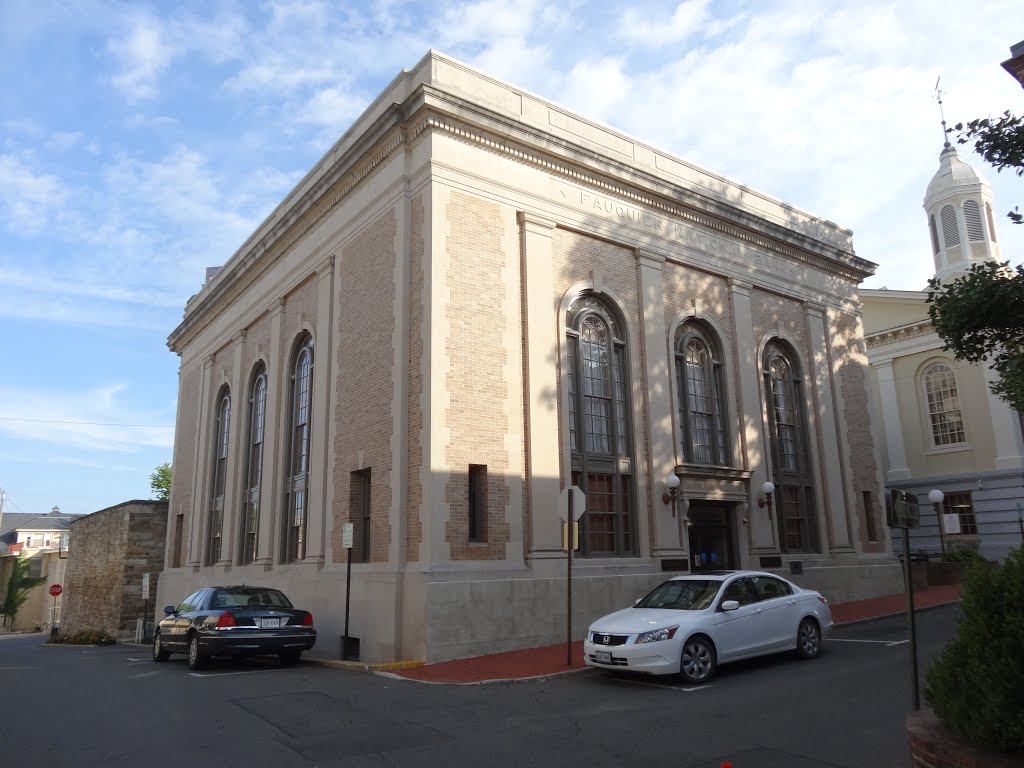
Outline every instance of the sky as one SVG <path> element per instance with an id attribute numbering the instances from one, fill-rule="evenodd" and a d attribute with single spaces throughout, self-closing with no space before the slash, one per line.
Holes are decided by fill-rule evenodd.
<path id="1" fill-rule="evenodd" d="M 922 199 L 937 166 L 943 131 L 934 91 L 939 76 L 948 123 L 1023 110 L 1024 91 L 1000 66 L 1024 32 L 1020 0 L 987 0 L 969 5 L 938 0 L 792 0 L 583 1 L 533 0 L 331 2 L 327 0 L 120 2 L 84 0 L 0 0 L 0 463 L 6 512 L 94 512 L 127 500 L 151 498 L 150 473 L 172 458 L 179 361 L 165 344 L 209 266 L 222 265 L 391 80 L 433 48 L 684 159 L 853 230 L 856 254 L 880 265 L 864 287 L 921 290 L 933 269 Z M 999 214 L 1024 201 L 1024 179 L 994 170 L 964 146 L 959 152 L 991 184 Z M 998 215 L 997 227 L 1003 258 L 1021 264 L 1024 230 Z"/>

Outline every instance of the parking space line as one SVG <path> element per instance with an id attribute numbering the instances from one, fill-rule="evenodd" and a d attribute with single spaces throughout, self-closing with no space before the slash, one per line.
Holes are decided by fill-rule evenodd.
<path id="1" fill-rule="evenodd" d="M 677 690 L 687 692 L 692 692 L 702 690 L 711 687 L 711 684 L 691 687 L 674 686 L 639 680 L 634 680 L 619 678 L 615 682 L 651 687 L 666 690 Z"/>
<path id="2" fill-rule="evenodd" d="M 887 647 L 897 646 L 909 643 L 909 639 L 903 639 L 905 640 L 895 641 L 887 643 Z"/>
<path id="3" fill-rule="evenodd" d="M 825 642 L 842 642 L 857 643 L 880 644 L 888 646 L 896 645 L 908 642 L 907 640 L 897 641 L 878 640 L 858 639 L 830 638 Z"/>
<path id="4" fill-rule="evenodd" d="M 140 659 L 136 658 L 128 657 L 125 659 L 129 662 L 142 662 L 149 661 L 149 659 L 147 658 Z"/>
<path id="5" fill-rule="evenodd" d="M 32 670 L 37 669 L 37 667 L 27 666 L 21 667 L 0 667 L 0 671 L 7 671 L 28 670 Z"/>
<path id="6" fill-rule="evenodd" d="M 229 672 L 216 673 L 194 672 L 189 673 L 192 677 L 205 678 L 224 676 L 255 674 L 265 674 L 275 672 L 292 672 L 302 667 L 293 667 L 285 669 L 259 669 Z"/>
<path id="7" fill-rule="evenodd" d="M 155 671 L 146 672 L 129 676 L 129 679 L 138 679 L 155 675 L 159 674 L 159 672 L 154 670 Z"/>

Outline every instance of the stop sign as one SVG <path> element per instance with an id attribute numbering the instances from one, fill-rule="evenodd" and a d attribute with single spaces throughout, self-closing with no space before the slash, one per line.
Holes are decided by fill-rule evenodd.
<path id="1" fill-rule="evenodd" d="M 54 584 L 49 587 L 49 594 L 55 597 L 60 595 L 62 592 L 62 586 L 59 584 Z"/>

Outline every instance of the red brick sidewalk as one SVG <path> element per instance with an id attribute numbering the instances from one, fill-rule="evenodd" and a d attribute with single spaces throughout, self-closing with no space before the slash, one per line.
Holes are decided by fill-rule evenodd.
<path id="1" fill-rule="evenodd" d="M 582 656 L 582 640 L 572 643 L 572 664 L 568 664 L 568 655 L 565 643 L 420 666 L 393 671 L 395 675 L 414 680 L 443 684 L 466 684 L 505 680 L 515 680 L 549 676 L 585 668 Z M 900 594 L 873 599 L 830 605 L 835 623 L 842 624 L 906 612 L 906 595 Z M 930 587 L 915 592 L 915 610 L 960 601 L 960 585 Z"/>

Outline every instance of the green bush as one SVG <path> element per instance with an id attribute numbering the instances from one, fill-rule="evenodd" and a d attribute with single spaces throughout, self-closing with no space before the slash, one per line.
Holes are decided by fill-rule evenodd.
<path id="1" fill-rule="evenodd" d="M 988 567 L 981 561 L 971 561 L 963 587 L 961 613 L 954 637 L 926 674 L 925 698 L 936 714 L 950 729 L 976 746 L 1014 753 L 1024 753 L 1024 602 L 1024 548 L 1012 551 L 1001 566 Z"/>
<path id="2" fill-rule="evenodd" d="M 944 559 L 948 562 L 960 562 L 971 563 L 980 561 L 984 561 L 984 557 L 977 550 L 968 548 L 959 548 L 947 552 Z"/>
<path id="3" fill-rule="evenodd" d="M 62 634 L 53 639 L 51 642 L 62 644 L 81 645 L 116 645 L 117 641 L 104 630 L 90 629 L 85 629 L 77 632 L 72 635 Z"/>

